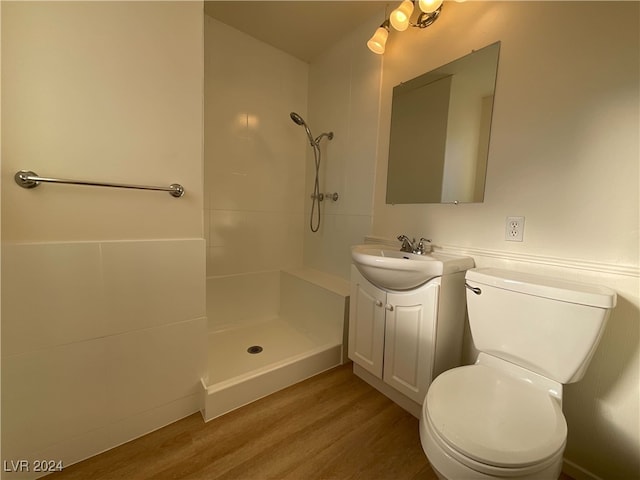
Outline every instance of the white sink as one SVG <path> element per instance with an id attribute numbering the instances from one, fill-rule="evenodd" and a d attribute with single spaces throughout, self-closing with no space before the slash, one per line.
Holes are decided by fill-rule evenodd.
<path id="1" fill-rule="evenodd" d="M 466 270 L 473 267 L 474 263 L 472 258 L 434 253 L 420 255 L 401 251 L 386 245 L 364 244 L 352 246 L 351 251 L 353 262 L 362 275 L 375 285 L 382 288 L 392 290 L 406 290 L 418 287 L 435 277 L 447 274 Z"/>

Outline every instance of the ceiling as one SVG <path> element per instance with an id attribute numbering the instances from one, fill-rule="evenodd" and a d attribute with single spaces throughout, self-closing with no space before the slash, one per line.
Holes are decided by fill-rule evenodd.
<path id="1" fill-rule="evenodd" d="M 238 1 L 206 0 L 204 9 L 206 14 L 234 28 L 307 62 L 311 61 L 329 45 L 340 39 L 362 22 L 369 19 L 378 12 L 382 12 L 388 1 L 318 1 L 314 0 L 298 1 Z M 384 20 L 381 13 L 380 23 Z"/>

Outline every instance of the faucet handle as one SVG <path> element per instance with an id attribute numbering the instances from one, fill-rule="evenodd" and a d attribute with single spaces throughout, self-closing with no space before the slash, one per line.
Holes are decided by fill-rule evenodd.
<path id="1" fill-rule="evenodd" d="M 415 251 L 415 253 L 419 254 L 423 254 L 430 253 L 432 250 L 431 240 L 423 237 L 421 237 Z"/>

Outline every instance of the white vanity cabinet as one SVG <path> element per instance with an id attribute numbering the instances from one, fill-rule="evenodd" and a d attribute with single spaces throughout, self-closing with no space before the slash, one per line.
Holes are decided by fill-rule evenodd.
<path id="1" fill-rule="evenodd" d="M 405 292 L 387 292 L 375 286 L 365 279 L 356 268 L 352 267 L 349 334 L 349 358 L 363 368 L 416 402 L 421 403 L 432 380 L 437 309 L 440 284 L 439 278 L 434 279 L 421 287 Z"/>
<path id="2" fill-rule="evenodd" d="M 466 305 L 465 298 L 464 275 L 466 269 L 438 276 L 418 287 L 410 290 L 398 291 L 380 288 L 365 278 L 356 266 L 351 265 L 351 281 L 348 350 L 348 356 L 354 363 L 354 372 L 359 376 L 412 413 L 416 414 L 433 379 L 441 372 L 460 365 Z"/>

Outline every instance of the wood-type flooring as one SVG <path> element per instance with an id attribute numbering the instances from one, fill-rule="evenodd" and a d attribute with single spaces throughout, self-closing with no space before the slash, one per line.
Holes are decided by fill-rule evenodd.
<path id="1" fill-rule="evenodd" d="M 48 476 L 49 480 L 79 479 L 96 480 L 195 479 L 199 480 L 230 479 L 252 480 L 273 479 L 307 480 L 324 479 L 436 480 L 435 476 L 420 446 L 418 420 L 361 380 L 352 373 L 352 364 L 348 363 L 290 387 L 204 424 L 200 414 L 195 414 L 149 434 Z"/>
<path id="2" fill-rule="evenodd" d="M 206 423 L 199 412 L 149 434 L 48 476 L 47 480 L 110 480 L 115 479 L 138 480 L 190 479 L 197 480 L 340 480 L 355 479 L 378 480 L 437 480 L 420 446 L 418 420 L 352 373 L 352 364 L 348 363 L 323 373 Z M 572 480 L 563 474 L 560 480 Z"/>

